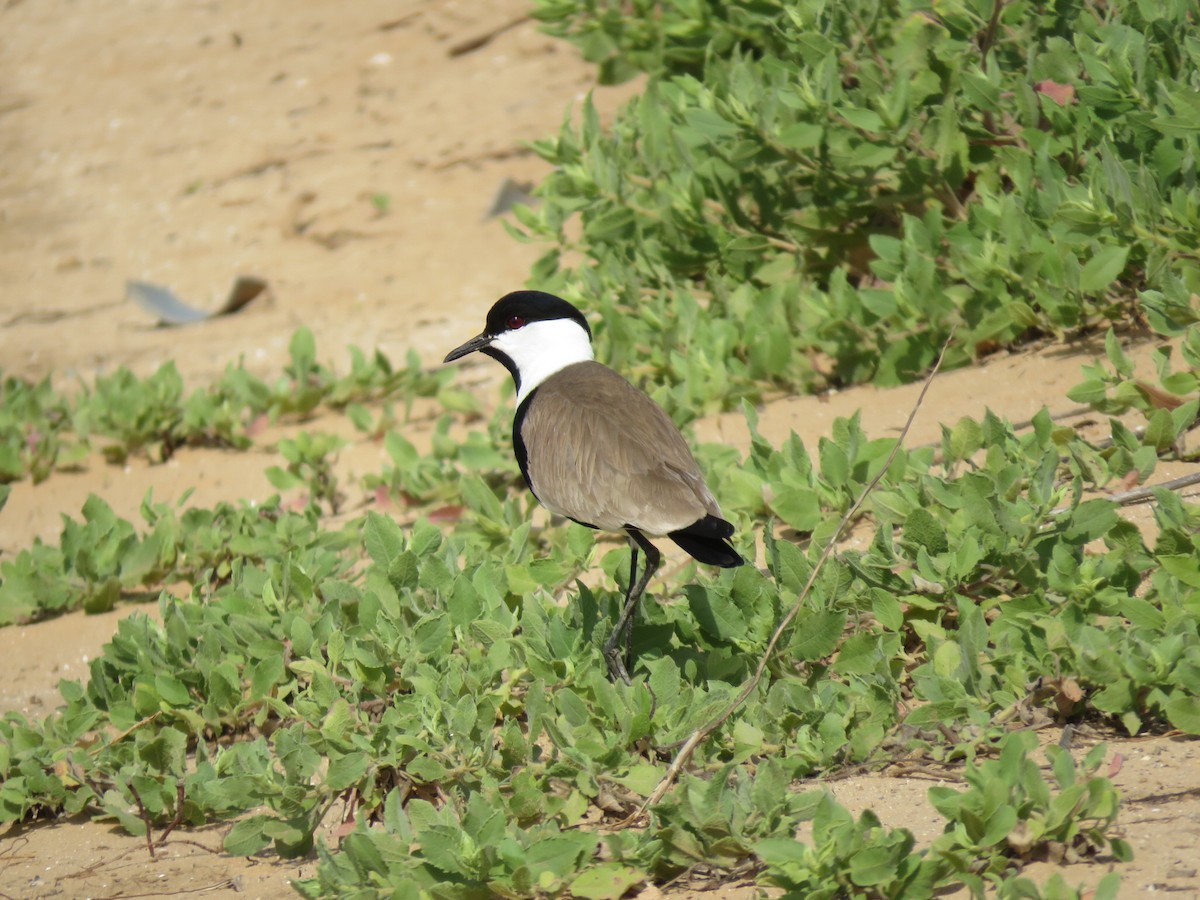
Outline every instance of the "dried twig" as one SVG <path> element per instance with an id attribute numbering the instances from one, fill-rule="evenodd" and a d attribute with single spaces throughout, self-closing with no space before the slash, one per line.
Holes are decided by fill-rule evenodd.
<path id="1" fill-rule="evenodd" d="M 523 14 L 485 33 L 466 39 L 455 44 L 448 50 L 447 54 L 450 58 L 461 56 L 485 46 L 504 33 L 530 20 L 531 16 L 527 14 Z"/>
<path id="2" fill-rule="evenodd" d="M 1195 472 L 1190 474 L 1161 483 L 1147 486 L 1127 491 L 1111 493 L 1104 498 L 1124 506 L 1153 501 L 1155 491 L 1160 489 L 1174 491 L 1200 483 L 1200 472 Z M 1070 511 L 1071 507 L 1059 507 L 1050 511 L 1049 516 L 1053 517 Z"/>
<path id="3" fill-rule="evenodd" d="M 418 9 L 394 19 L 389 20 L 379 24 L 376 28 L 377 31 L 385 32 L 403 28 L 410 24 L 422 15 L 424 11 Z"/>
<path id="4" fill-rule="evenodd" d="M 157 842 L 159 846 L 164 845 L 168 836 L 183 821 L 185 798 L 185 791 L 184 782 L 181 780 L 177 782 L 177 801 L 175 814 L 171 820 L 164 829 Z"/>
<path id="5" fill-rule="evenodd" d="M 1130 505 L 1149 501 L 1154 499 L 1154 490 L 1161 489 L 1175 491 L 1195 484 L 1200 483 L 1200 471 L 1158 484 L 1112 494 L 1107 498 L 1122 505 Z"/>
<path id="6" fill-rule="evenodd" d="M 165 845 L 168 837 L 176 827 L 182 823 L 184 815 L 185 791 L 184 783 L 180 780 L 177 784 L 176 811 L 171 820 L 165 827 L 157 841 L 153 837 L 153 822 L 137 790 L 131 782 L 128 786 L 129 790 L 133 797 L 137 806 L 139 815 L 146 827 L 146 844 L 151 859 L 156 859 L 156 848 L 160 848 Z M 195 844 L 203 849 L 211 851 L 212 849 L 199 844 Z M 189 841 L 183 841 L 187 843 L 196 843 Z"/>
<path id="7" fill-rule="evenodd" d="M 534 152 L 528 147 L 520 145 L 515 145 L 471 155 L 454 157 L 429 166 L 430 170 L 439 172 L 462 165 L 476 165 L 486 162 L 505 160 L 510 158 L 528 156 Z"/>
<path id="8" fill-rule="evenodd" d="M 692 733 L 683 744 L 665 775 L 648 798 L 626 822 L 631 822 L 641 817 L 647 809 L 657 804 L 670 788 L 698 746 L 731 717 L 759 685 L 776 647 L 784 634 L 803 606 L 818 576 L 837 545 L 850 522 L 854 520 L 866 499 L 881 481 L 893 462 L 923 403 L 928 390 L 941 365 L 954 333 L 950 334 L 928 376 L 895 445 L 878 473 L 864 489 L 850 509 L 846 512 L 820 555 L 795 603 L 775 629 L 753 675 L 746 683 L 735 699 L 715 718 Z"/>
<path id="9" fill-rule="evenodd" d="M 152 835 L 152 821 L 142 801 L 139 793 L 132 783 L 127 786 L 136 803 L 140 817 L 145 825 L 145 834 L 147 849 L 152 860 L 156 858 L 155 847 Z"/>
<path id="10" fill-rule="evenodd" d="M 158 898 L 190 894 L 204 893 L 228 888 L 240 893 L 241 889 L 240 878 L 236 877 L 197 887 L 176 889 L 171 891 L 163 891 L 159 890 L 148 893 L 122 893 L 106 897 L 97 898 L 97 900 L 132 900 L 132 898 Z"/>
<path id="11" fill-rule="evenodd" d="M 93 747 L 89 749 L 89 755 L 94 755 L 106 747 L 114 745 L 127 737 L 135 731 L 154 722 L 162 716 L 162 712 L 158 711 L 138 721 L 128 728 L 114 736 L 106 742 L 97 742 Z"/>
<path id="12" fill-rule="evenodd" d="M 1195 472 L 1165 482 L 1122 492 L 1115 492 L 1103 497 L 1122 506 L 1129 506 L 1153 501 L 1155 497 L 1154 492 L 1159 489 L 1171 491 L 1176 491 L 1200 483 L 1200 472 Z M 1047 517 L 1051 517 L 1061 515 L 1070 511 L 1072 507 L 1065 506 L 1052 509 Z"/>
<path id="13" fill-rule="evenodd" d="M 0 327 L 6 328 L 27 322 L 33 324 L 49 324 L 65 319 L 85 316 L 104 311 L 123 305 L 126 301 L 122 299 L 114 301 L 101 303 L 75 309 L 48 309 L 24 311 L 0 323 Z"/>
<path id="14" fill-rule="evenodd" d="M 224 852 L 223 847 L 211 847 L 198 841 L 184 838 L 176 836 L 171 842 L 172 846 L 181 845 L 186 845 L 194 847 L 213 855 L 220 855 Z"/>

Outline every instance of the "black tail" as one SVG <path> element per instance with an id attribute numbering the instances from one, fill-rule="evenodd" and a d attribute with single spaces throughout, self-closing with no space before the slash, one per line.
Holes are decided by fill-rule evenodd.
<path id="1" fill-rule="evenodd" d="M 716 516 L 709 515 L 687 527 L 667 534 L 673 541 L 700 562 L 727 568 L 742 565 L 744 561 L 728 541 L 734 531 L 732 524 Z"/>

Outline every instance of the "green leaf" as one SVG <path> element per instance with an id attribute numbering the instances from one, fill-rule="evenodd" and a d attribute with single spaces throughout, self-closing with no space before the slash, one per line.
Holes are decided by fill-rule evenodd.
<path id="1" fill-rule="evenodd" d="M 1106 246 L 1097 251 L 1080 270 L 1079 281 L 1080 291 L 1086 294 L 1098 293 L 1106 290 L 1124 270 L 1129 252 L 1129 246 Z"/>
<path id="2" fill-rule="evenodd" d="M 1141 598 L 1131 596 L 1122 598 L 1120 602 L 1120 609 L 1122 613 L 1134 626 L 1162 632 L 1166 624 L 1166 620 L 1161 610 L 1153 604 Z"/>
<path id="3" fill-rule="evenodd" d="M 1093 406 L 1104 401 L 1107 396 L 1107 386 L 1104 381 L 1097 379 L 1090 379 L 1077 384 L 1067 392 L 1067 397 L 1075 402 Z"/>
<path id="4" fill-rule="evenodd" d="M 790 655 L 799 660 L 811 662 L 825 659 L 833 653 L 841 639 L 846 619 L 845 612 L 801 610 L 792 627 L 792 637 L 788 645 Z"/>
<path id="5" fill-rule="evenodd" d="M 767 866 L 777 870 L 791 871 L 793 867 L 806 869 L 813 851 L 804 843 L 793 838 L 777 837 L 770 837 L 754 842 L 753 851 Z"/>
<path id="6" fill-rule="evenodd" d="M 1118 900 L 1120 894 L 1121 874 L 1117 872 L 1108 872 L 1098 883 L 1092 900 Z M 1113 846 L 1114 856 L 1121 861 L 1127 861 L 1132 859 L 1132 855 L 1126 855 Z M 1125 847 L 1125 842 L 1121 841 L 1120 844 Z M 1113 841 L 1114 845 L 1119 842 Z"/>
<path id="7" fill-rule="evenodd" d="M 389 573 L 393 561 L 405 548 L 404 536 L 399 527 L 391 518 L 375 512 L 368 512 L 364 531 L 364 543 L 371 559 L 385 571 Z"/>
<path id="8" fill-rule="evenodd" d="M 707 109 L 691 109 L 686 114 L 686 120 L 688 125 L 709 140 L 716 142 L 727 140 L 737 135 L 739 129 L 715 111 Z"/>
<path id="9" fill-rule="evenodd" d="M 155 677 L 155 688 L 161 698 L 172 706 L 184 707 L 193 705 L 194 699 L 185 685 L 175 677 L 165 674 L 161 674 Z"/>
<path id="10" fill-rule="evenodd" d="M 1175 441 L 1176 431 L 1171 412 L 1164 409 L 1156 409 L 1150 416 L 1145 431 L 1144 440 L 1147 444 L 1154 447 L 1160 454 L 1170 449 Z"/>
<path id="11" fill-rule="evenodd" d="M 408 550 L 404 550 L 392 558 L 387 568 L 388 580 L 397 592 L 416 589 L 419 581 L 419 563 L 415 554 Z M 380 552 L 387 552 L 385 549 Z"/>
<path id="12" fill-rule="evenodd" d="M 1071 541 L 1085 543 L 1100 537 L 1109 531 L 1118 521 L 1117 504 L 1102 498 L 1082 502 L 1071 514 L 1069 525 L 1065 534 Z"/>
<path id="13" fill-rule="evenodd" d="M 1200 570 L 1195 555 L 1165 555 L 1158 558 L 1159 563 L 1166 572 L 1191 587 L 1200 588 Z"/>
<path id="14" fill-rule="evenodd" d="M 603 862 L 589 868 L 572 881 L 570 887 L 572 895 L 587 900 L 619 900 L 633 887 L 645 881 L 647 876 L 640 870 L 615 862 Z"/>
<path id="15" fill-rule="evenodd" d="M 330 762 L 325 779 L 327 786 L 334 791 L 342 791 L 359 784 L 366 772 L 370 761 L 366 753 L 360 751 L 356 751 L 337 758 Z"/>
<path id="16" fill-rule="evenodd" d="M 1168 719 L 1174 727 L 1181 731 L 1195 735 L 1200 735 L 1200 696 L 1178 694 L 1166 702 L 1164 709 Z"/>
<path id="17" fill-rule="evenodd" d="M 339 741 L 345 741 L 355 725 L 355 714 L 351 711 L 350 704 L 343 698 L 339 698 L 328 710 L 321 724 L 321 734 L 330 740 Z"/>
<path id="18" fill-rule="evenodd" d="M 281 652 L 280 656 L 270 656 L 260 661 L 253 669 L 251 684 L 251 696 L 256 699 L 268 696 L 274 686 L 283 681 L 285 674 L 284 660 Z"/>
<path id="19" fill-rule="evenodd" d="M 264 850 L 271 842 L 271 837 L 266 834 L 266 825 L 272 821 L 271 817 L 259 814 L 251 816 L 236 823 L 227 835 L 224 842 L 224 848 L 226 852 L 234 856 L 249 856 Z"/>
<path id="20" fill-rule="evenodd" d="M 884 847 L 866 847 L 853 854 L 849 860 L 850 878 L 855 885 L 865 887 L 887 883 L 896 877 L 896 860 L 890 848 Z"/>
<path id="21" fill-rule="evenodd" d="M 878 634 L 866 633 L 856 633 L 847 638 L 840 648 L 833 669 L 840 674 L 866 674 L 875 670 L 879 657 L 880 639 Z"/>
<path id="22" fill-rule="evenodd" d="M 982 428 L 976 420 L 964 417 L 957 422 L 951 431 L 949 445 L 951 458 L 955 460 L 965 460 L 979 450 L 982 445 L 983 437 Z"/>
<path id="23" fill-rule="evenodd" d="M 429 864 L 450 875 L 463 876 L 468 874 L 466 858 L 474 852 L 474 843 L 468 835 L 457 827 L 441 825 L 433 825 L 423 832 L 421 840 L 421 852 Z"/>
<path id="24" fill-rule="evenodd" d="M 820 124 L 805 122 L 797 122 L 782 129 L 777 135 L 777 139 L 781 145 L 790 149 L 803 150 L 811 149 L 820 146 L 824 133 L 824 129 Z"/>
<path id="25" fill-rule="evenodd" d="M 311 849 L 313 842 L 313 835 L 307 826 L 299 827 L 291 822 L 274 819 L 264 824 L 264 832 L 273 839 L 276 851 L 283 859 L 293 859 L 306 855 Z"/>
<path id="26" fill-rule="evenodd" d="M 1127 380 L 1132 379 L 1134 374 L 1133 364 L 1121 347 L 1120 342 L 1114 330 L 1110 328 L 1106 333 L 1105 340 L 1106 355 L 1108 360 L 1113 366 L 1119 376 Z"/>
<path id="27" fill-rule="evenodd" d="M 97 614 L 113 610 L 120 599 L 121 593 L 121 587 L 119 579 L 115 576 L 106 579 L 101 583 L 93 588 L 91 592 L 84 597 L 83 609 L 90 614 Z"/>
<path id="28" fill-rule="evenodd" d="M 884 129 L 883 121 L 877 113 L 865 108 L 847 107 L 841 107 L 835 111 L 857 128 L 867 131 L 878 132 Z"/>
<path id="29" fill-rule="evenodd" d="M 301 476 L 277 466 L 271 466 L 266 469 L 264 473 L 271 485 L 277 489 L 283 491 L 304 487 L 307 483 Z"/>
<path id="30" fill-rule="evenodd" d="M 899 631 L 904 626 L 903 610 L 899 601 L 892 592 L 882 589 L 876 589 L 871 592 L 872 602 L 872 612 L 878 622 L 885 628 L 891 631 Z"/>
<path id="31" fill-rule="evenodd" d="M 150 740 L 139 746 L 138 755 L 154 772 L 180 774 L 183 768 L 187 742 L 187 737 L 183 732 L 173 728 L 166 728 L 161 730 Z"/>
<path id="32" fill-rule="evenodd" d="M 794 594 L 798 594 L 803 588 L 811 572 L 811 566 L 804 557 L 803 552 L 794 544 L 789 541 L 781 540 L 775 544 L 778 555 L 778 570 L 776 577 L 782 587 Z"/>
<path id="33" fill-rule="evenodd" d="M 625 775 L 612 778 L 615 782 L 643 797 L 649 796 L 659 784 L 665 774 L 665 768 L 648 763 L 640 763 L 631 767 Z"/>
<path id="34" fill-rule="evenodd" d="M 289 352 L 294 364 L 303 369 L 311 367 L 315 363 L 316 352 L 315 339 L 312 331 L 306 326 L 301 326 L 294 334 L 289 344 Z"/>
<path id="35" fill-rule="evenodd" d="M 821 438 L 818 444 L 821 474 L 831 487 L 842 487 L 848 485 L 850 474 L 849 463 L 845 451 L 832 441 L 826 438 Z"/>
<path id="36" fill-rule="evenodd" d="M 910 512 L 905 521 L 902 532 L 902 537 L 905 542 L 913 546 L 921 547 L 933 554 L 944 552 L 948 547 L 948 540 L 944 529 L 931 513 L 923 507 L 917 507 Z"/>
<path id="37" fill-rule="evenodd" d="M 939 646 L 935 652 L 933 660 L 934 670 L 939 676 L 946 678 L 957 678 L 960 674 L 960 669 L 963 661 L 961 647 L 955 641 L 946 641 Z"/>
<path id="38" fill-rule="evenodd" d="M 426 783 L 434 783 L 445 777 L 446 771 L 442 764 L 428 756 L 419 756 L 409 763 L 407 770 L 416 780 Z"/>
<path id="39" fill-rule="evenodd" d="M 810 533 L 815 530 L 822 520 L 822 511 L 817 493 L 811 489 L 796 487 L 784 487 L 776 491 L 770 502 L 771 509 L 785 522 L 797 531 L 805 533 Z"/>
<path id="40" fill-rule="evenodd" d="M 728 641 L 745 636 L 747 631 L 746 621 L 740 609 L 717 586 L 705 587 L 698 585 L 688 585 L 685 589 L 691 610 L 697 621 L 707 634 L 714 639 Z"/>
<path id="41" fill-rule="evenodd" d="M 549 872 L 560 878 L 568 876 L 578 868 L 582 860 L 591 857 L 594 853 L 599 839 L 597 835 L 583 831 L 570 831 L 541 837 L 529 847 L 526 854 L 526 862 L 535 878 L 542 872 Z"/>

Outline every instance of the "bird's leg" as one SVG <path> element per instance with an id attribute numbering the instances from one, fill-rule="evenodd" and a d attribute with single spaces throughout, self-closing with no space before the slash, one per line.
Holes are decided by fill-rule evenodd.
<path id="1" fill-rule="evenodd" d="M 631 664 L 631 649 L 633 624 L 637 611 L 636 603 L 632 612 L 626 615 L 624 610 L 628 605 L 636 584 L 638 552 L 638 545 L 631 538 L 630 542 L 631 552 L 630 569 L 625 597 L 625 605 L 622 609 L 622 614 L 618 621 L 624 620 L 624 629 L 614 629 L 614 633 L 620 634 L 623 645 L 623 659 L 627 667 Z"/>
<path id="2" fill-rule="evenodd" d="M 631 634 L 631 627 L 630 598 L 634 590 L 638 553 L 638 545 L 631 539 L 631 563 L 622 613 L 604 645 L 603 650 L 608 666 L 610 677 L 613 681 L 620 680 L 626 684 L 631 684 L 627 669 L 627 659 Z M 622 631 L 626 632 L 625 646 L 624 651 L 618 649 L 618 644 L 622 641 Z"/>
<path id="3" fill-rule="evenodd" d="M 633 529 L 627 529 L 631 545 L 631 565 L 629 583 L 622 612 L 604 646 L 604 654 L 608 663 L 610 676 L 614 681 L 618 679 L 627 684 L 631 683 L 627 667 L 632 638 L 633 620 L 639 601 L 661 560 L 661 555 L 655 546 L 639 532 Z M 638 547 L 643 550 L 646 560 L 641 576 L 635 581 Z M 625 645 L 623 651 L 617 647 L 622 641 Z"/>

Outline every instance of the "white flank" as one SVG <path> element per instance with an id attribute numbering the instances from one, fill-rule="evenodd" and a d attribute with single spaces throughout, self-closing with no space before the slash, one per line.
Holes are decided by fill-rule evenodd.
<path id="1" fill-rule="evenodd" d="M 520 384 L 516 400 L 518 407 L 529 394 L 547 378 L 569 365 L 594 359 L 594 353 L 586 331 L 571 318 L 532 322 L 519 329 L 505 332 L 493 340 L 492 346 L 506 354 L 513 362 L 520 374 Z"/>

